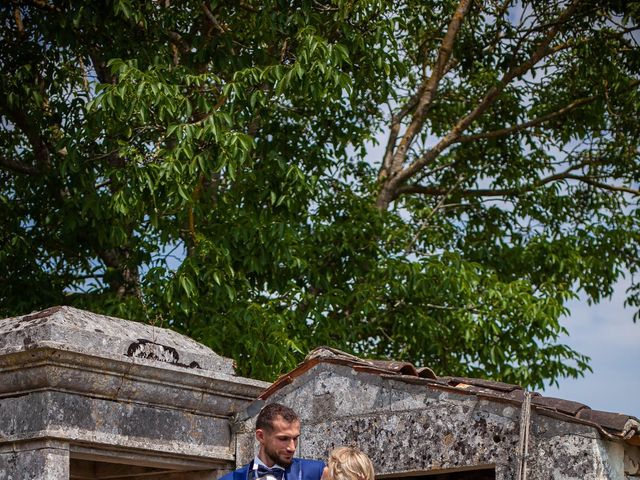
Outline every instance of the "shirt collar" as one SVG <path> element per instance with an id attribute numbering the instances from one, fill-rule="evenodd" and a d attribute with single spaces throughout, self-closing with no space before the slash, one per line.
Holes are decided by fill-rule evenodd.
<path id="1" fill-rule="evenodd" d="M 271 467 L 267 467 L 267 466 L 264 462 L 260 460 L 260 459 L 257 455 L 254 457 L 253 468 L 256 469 L 259 465 L 269 468 L 278 468 L 283 470 L 287 470 L 285 468 L 277 464 L 275 464 Z"/>

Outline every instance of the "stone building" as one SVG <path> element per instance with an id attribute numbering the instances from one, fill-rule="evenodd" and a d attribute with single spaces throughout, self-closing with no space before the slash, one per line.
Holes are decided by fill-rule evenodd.
<path id="1" fill-rule="evenodd" d="M 65 307 L 55 307 L 33 314 L 0 321 L 0 480 L 45 479 L 185 479 L 214 479 L 234 465 L 235 455 L 230 427 L 232 415 L 254 400 L 270 384 L 235 376 L 232 361 L 221 357 L 202 345 L 173 331 Z"/>
<path id="2" fill-rule="evenodd" d="M 469 378 L 438 377 L 429 368 L 417 369 L 409 363 L 365 360 L 332 349 L 320 348 L 311 353 L 297 368 L 280 378 L 260 396 L 259 402 L 279 402 L 294 408 L 301 416 L 303 431 L 299 448 L 301 457 L 325 458 L 332 447 L 340 445 L 356 445 L 372 457 L 378 477 L 418 480 L 525 480 L 595 480 L 640 478 L 640 421 L 627 415 L 596 411 L 580 403 L 547 397 L 525 391 L 520 386 Z M 254 454 L 253 426 L 258 405 L 252 405 L 251 410 L 238 418 L 236 426 L 237 464 L 243 464 Z"/>
<path id="3" fill-rule="evenodd" d="M 277 401 L 295 408 L 304 424 L 299 453 L 301 457 L 324 458 L 334 445 L 357 445 L 372 457 L 379 478 L 410 477 L 414 480 L 640 479 L 640 424 L 635 417 L 592 410 L 583 404 L 540 396 L 513 385 L 468 378 L 438 377 L 432 371 L 401 362 L 368 361 L 328 348 L 315 349 L 302 364 L 272 384 L 235 376 L 232 362 L 192 340 L 169 330 L 64 307 L 56 307 L 29 315 L 0 321 L 0 480 L 43 479 L 125 479 L 212 480 L 252 457 L 256 448 L 253 431 L 255 418 L 263 404 Z"/>

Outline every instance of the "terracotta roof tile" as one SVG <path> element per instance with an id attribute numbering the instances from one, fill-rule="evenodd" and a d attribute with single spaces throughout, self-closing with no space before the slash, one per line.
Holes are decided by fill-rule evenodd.
<path id="1" fill-rule="evenodd" d="M 375 366 L 398 373 L 404 375 L 418 376 L 417 370 L 413 364 L 406 362 L 395 361 L 379 360 L 371 360 L 370 362 Z"/>
<path id="2" fill-rule="evenodd" d="M 577 402 L 551 397 L 538 396 L 532 399 L 532 404 L 535 406 L 543 407 L 563 413 L 567 415 L 574 416 L 584 409 L 589 409 L 589 407 L 584 404 Z"/>
<path id="3" fill-rule="evenodd" d="M 418 373 L 418 376 L 422 378 L 437 379 L 437 377 L 433 370 L 428 367 L 422 367 L 417 369 Z"/>
<path id="4" fill-rule="evenodd" d="M 621 435 L 626 439 L 636 436 L 640 436 L 640 422 L 637 418 L 622 414 L 593 410 L 587 408 L 578 412 L 577 417 L 578 418 L 595 423 L 599 425 L 614 435 Z"/>
<path id="5" fill-rule="evenodd" d="M 458 384 L 466 384 L 481 387 L 488 388 L 488 389 L 506 392 L 511 392 L 515 390 L 524 390 L 521 386 L 507 383 L 475 378 L 463 377 L 440 377 L 446 380 L 452 385 L 455 386 Z"/>

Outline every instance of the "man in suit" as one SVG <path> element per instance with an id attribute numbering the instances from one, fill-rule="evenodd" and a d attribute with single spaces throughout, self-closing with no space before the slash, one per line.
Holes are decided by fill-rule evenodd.
<path id="1" fill-rule="evenodd" d="M 275 403 L 264 407 L 258 416 L 256 423 L 256 438 L 260 446 L 257 456 L 248 464 L 220 478 L 220 480 L 320 480 L 325 465 L 322 461 L 293 458 L 300 435 L 300 419 L 291 408 Z"/>

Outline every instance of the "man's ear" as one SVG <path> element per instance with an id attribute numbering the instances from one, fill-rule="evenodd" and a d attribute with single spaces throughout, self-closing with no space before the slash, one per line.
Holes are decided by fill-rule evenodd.
<path id="1" fill-rule="evenodd" d="M 259 443 L 262 444 L 264 440 L 264 431 L 261 429 L 256 429 L 255 434 L 255 436 Z"/>

